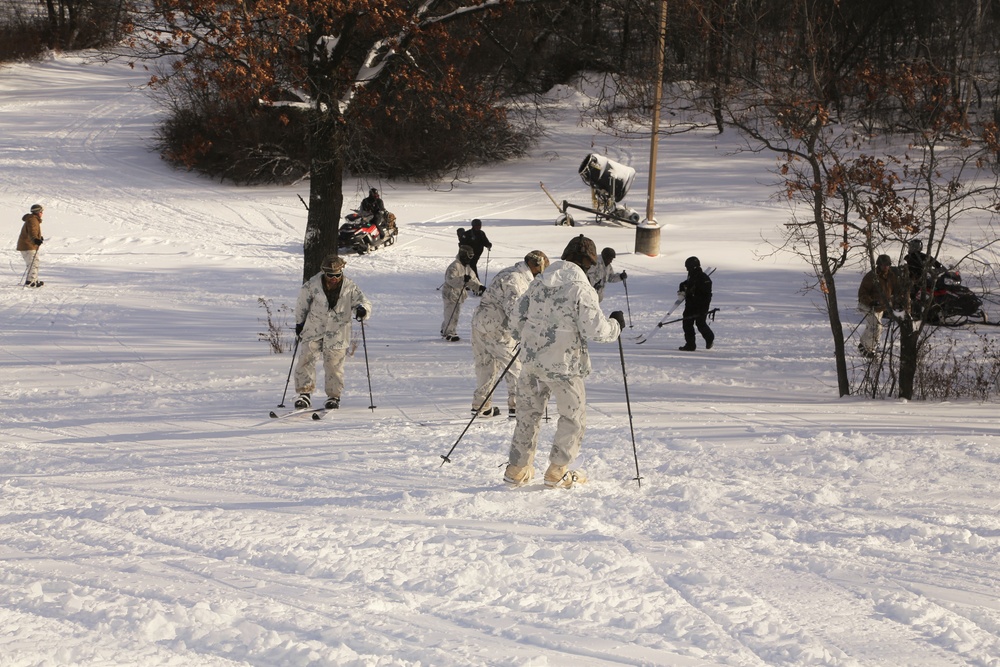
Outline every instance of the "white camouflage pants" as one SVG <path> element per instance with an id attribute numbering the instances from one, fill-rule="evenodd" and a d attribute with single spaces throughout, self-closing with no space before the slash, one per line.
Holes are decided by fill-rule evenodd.
<path id="1" fill-rule="evenodd" d="M 863 307 L 859 307 L 859 311 L 866 315 L 863 322 L 865 328 L 860 338 L 860 345 L 868 352 L 875 352 L 881 338 L 883 329 L 882 322 L 883 311 Z"/>
<path id="2" fill-rule="evenodd" d="M 441 331 L 442 336 L 451 336 L 456 335 L 461 309 L 461 301 L 449 301 L 446 297 L 443 301 L 443 317 Z"/>
<path id="3" fill-rule="evenodd" d="M 472 345 L 476 374 L 477 387 L 472 400 L 472 408 L 477 410 L 482 404 L 484 409 L 491 406 L 492 400 L 483 406 L 483 401 L 497 382 L 500 375 L 507 366 L 515 352 L 516 344 L 508 335 L 500 336 L 493 332 L 487 332 L 477 327 L 472 328 Z M 521 362 L 519 357 L 512 362 L 505 377 L 508 398 L 507 403 L 509 409 L 516 409 L 516 388 L 521 369 Z"/>
<path id="4" fill-rule="evenodd" d="M 549 463 L 558 466 L 569 466 L 579 453 L 586 425 L 586 396 L 584 380 L 580 377 L 558 381 L 541 378 L 530 364 L 522 369 L 517 388 L 518 403 L 516 424 L 509 454 L 509 464 L 516 466 L 528 466 L 533 465 L 544 408 L 551 395 L 555 397 L 558 414 L 556 431 L 549 457 Z"/>
<path id="5" fill-rule="evenodd" d="M 331 349 L 325 348 L 323 338 L 300 343 L 301 352 L 295 371 L 295 384 L 297 393 L 307 393 L 312 394 L 315 390 L 315 366 L 321 355 L 324 367 L 325 390 L 327 396 L 333 398 L 340 398 L 344 385 L 344 366 L 347 349 Z"/>
<path id="6" fill-rule="evenodd" d="M 26 275 L 25 282 L 37 282 L 39 265 L 38 250 L 26 250 L 20 251 L 26 266 Z"/>

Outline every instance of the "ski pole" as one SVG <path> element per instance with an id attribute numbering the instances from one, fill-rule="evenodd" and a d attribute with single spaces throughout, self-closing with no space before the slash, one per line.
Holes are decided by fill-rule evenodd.
<path id="1" fill-rule="evenodd" d="M 296 336 L 295 343 L 293 347 L 293 353 L 287 378 L 281 401 L 277 407 L 285 408 L 284 402 L 292 373 L 292 368 L 293 370 L 296 355 L 300 340 L 299 336 Z"/>
<path id="2" fill-rule="evenodd" d="M 635 437 L 630 402 L 623 348 L 620 335 L 618 339 L 626 401 L 629 420 L 633 451 L 636 469 L 636 475 L 635 480 L 641 489 L 641 481 L 642 477 L 640 476 Z"/>
<path id="3" fill-rule="evenodd" d="M 488 247 L 487 252 L 487 258 L 485 267 L 484 272 L 484 277 L 482 281 L 482 285 L 487 285 L 488 272 L 490 257 L 490 250 Z"/>
<path id="4" fill-rule="evenodd" d="M 622 278 L 622 280 L 626 298 L 627 310 L 629 318 L 629 328 L 633 328 L 630 306 L 629 296 L 627 286 L 627 279 Z"/>
<path id="5" fill-rule="evenodd" d="M 495 383 L 487 395 L 478 407 L 475 413 L 450 449 L 445 455 L 441 455 L 442 461 L 442 467 L 446 462 L 451 462 L 450 456 L 453 452 L 472 424 L 475 419 L 479 416 L 482 409 L 490 399 L 512 365 L 519 355 L 520 347 L 515 352 Z"/>
<path id="6" fill-rule="evenodd" d="M 661 322 L 657 324 L 657 327 L 662 327 L 665 325 L 677 322 L 696 318 L 700 316 L 700 314 L 696 314 L 683 317 L 668 321 Z M 719 308 L 715 308 L 704 313 L 708 317 L 714 322 L 715 320 L 715 315 L 719 310 Z"/>
<path id="7" fill-rule="evenodd" d="M 371 379 L 367 349 L 364 320 L 360 319 L 364 355 L 366 367 L 366 373 L 368 381 L 369 394 L 370 398 L 370 405 L 369 407 L 373 412 L 376 407 L 374 404 L 372 393 Z"/>

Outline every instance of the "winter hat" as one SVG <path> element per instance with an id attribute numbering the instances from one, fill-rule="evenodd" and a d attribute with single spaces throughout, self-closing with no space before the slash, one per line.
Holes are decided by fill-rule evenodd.
<path id="1" fill-rule="evenodd" d="M 539 250 L 533 250 L 524 257 L 524 261 L 530 265 L 538 267 L 543 271 L 550 265 L 550 261 L 546 254 Z"/>
<path id="2" fill-rule="evenodd" d="M 597 263 L 597 255 L 596 246 L 592 240 L 582 234 L 570 240 L 562 254 L 561 259 L 567 261 L 576 261 L 587 257 L 592 263 Z"/>
<path id="3" fill-rule="evenodd" d="M 481 229 L 482 225 L 482 221 L 479 219 L 472 219 L 471 224 L 473 229 Z"/>
<path id="4" fill-rule="evenodd" d="M 910 252 L 921 252 L 923 248 L 923 244 L 922 240 L 918 239 L 911 239 L 908 244 L 908 248 Z"/>
<path id="5" fill-rule="evenodd" d="M 614 249 L 609 247 L 605 247 L 601 252 L 601 257 L 605 264 L 606 265 L 610 264 L 616 257 L 616 253 Z"/>
<path id="6" fill-rule="evenodd" d="M 30 212 L 34 214 L 41 213 L 44 211 L 44 207 L 39 204 L 35 204 L 30 207 Z"/>
<path id="7" fill-rule="evenodd" d="M 695 256 L 691 256 L 685 260 L 685 267 L 688 271 L 692 270 L 696 268 L 700 268 L 701 266 L 699 258 Z"/>
<path id="8" fill-rule="evenodd" d="M 892 260 L 890 256 L 885 254 L 881 254 L 883 255 L 879 255 L 876 261 L 876 267 L 888 266 L 892 266 Z"/>
<path id="9" fill-rule="evenodd" d="M 326 256 L 322 263 L 321 268 L 324 272 L 329 271 L 342 271 L 346 265 L 346 260 L 345 260 L 337 254 L 331 254 Z"/>
<path id="10" fill-rule="evenodd" d="M 474 257 L 475 253 L 474 249 L 471 246 L 462 244 L 464 245 L 460 245 L 458 256 L 459 259 L 465 259 L 470 260 Z"/>

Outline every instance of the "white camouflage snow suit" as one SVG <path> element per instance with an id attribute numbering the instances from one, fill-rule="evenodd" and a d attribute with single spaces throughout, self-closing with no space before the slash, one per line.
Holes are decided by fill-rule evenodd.
<path id="1" fill-rule="evenodd" d="M 295 312 L 295 321 L 304 324 L 301 334 L 301 353 L 295 371 L 296 393 L 312 393 L 315 388 L 315 365 L 321 354 L 324 362 L 325 391 L 328 397 L 340 399 L 344 384 L 344 364 L 347 350 L 351 341 L 351 321 L 355 314 L 355 310 L 360 304 L 366 310 L 365 321 L 371 316 L 372 305 L 355 283 L 345 276 L 341 280 L 340 294 L 335 307 L 330 309 L 328 299 L 323 287 L 323 273 L 319 272 L 303 284 L 298 297 Z"/>
<path id="2" fill-rule="evenodd" d="M 586 423 L 584 378 L 592 371 L 587 341 L 614 342 L 621 333 L 619 324 L 602 313 L 596 293 L 583 270 L 573 262 L 561 261 L 553 264 L 531 284 L 517 305 L 517 315 L 512 324 L 512 337 L 521 344 L 522 369 L 517 388 L 517 421 L 512 440 L 508 463 L 515 466 L 531 466 L 535 455 L 542 414 L 550 395 L 555 395 L 559 417 L 549 460 L 551 465 L 568 466 L 578 455 Z"/>
<path id="3" fill-rule="evenodd" d="M 482 286 L 471 266 L 463 264 L 457 257 L 448 267 L 445 274 L 445 281 L 442 288 L 443 308 L 443 317 L 441 329 L 441 335 L 446 338 L 456 335 L 462 304 L 468 297 L 467 290 L 479 291 Z"/>
<path id="4" fill-rule="evenodd" d="M 597 261 L 587 272 L 588 279 L 593 286 L 597 293 L 599 302 L 603 301 L 605 288 L 608 283 L 618 282 L 622 281 L 620 273 L 604 263 L 603 258 L 599 257 Z"/>
<path id="5" fill-rule="evenodd" d="M 514 311 L 518 301 L 530 285 L 534 277 L 526 261 L 521 261 L 516 264 L 499 272 L 490 283 L 473 315 L 472 322 L 472 346 L 476 372 L 477 387 L 473 397 L 472 408 L 477 409 L 482 405 L 484 410 L 490 407 L 489 403 L 483 405 L 483 401 L 513 356 L 517 345 L 510 334 L 511 322 L 516 315 Z M 519 355 L 510 366 L 505 377 L 508 395 L 507 402 L 509 410 L 516 410 L 516 388 L 522 362 Z"/>

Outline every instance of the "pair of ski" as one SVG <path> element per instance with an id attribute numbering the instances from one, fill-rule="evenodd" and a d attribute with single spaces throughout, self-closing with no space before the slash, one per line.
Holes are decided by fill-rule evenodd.
<path id="1" fill-rule="evenodd" d="M 668 311 L 654 327 L 649 331 L 634 338 L 635 344 L 642 344 L 646 342 L 665 325 L 677 320 L 670 321 L 669 318 L 684 301 L 684 296 L 679 296 Z M 705 273 L 710 276 L 715 270 L 715 268 L 709 268 Z"/>
<path id="2" fill-rule="evenodd" d="M 269 414 L 270 418 L 275 419 L 283 419 L 296 416 L 310 414 L 313 420 L 321 420 L 331 410 L 326 408 L 302 408 L 280 413 L 272 411 Z"/>

